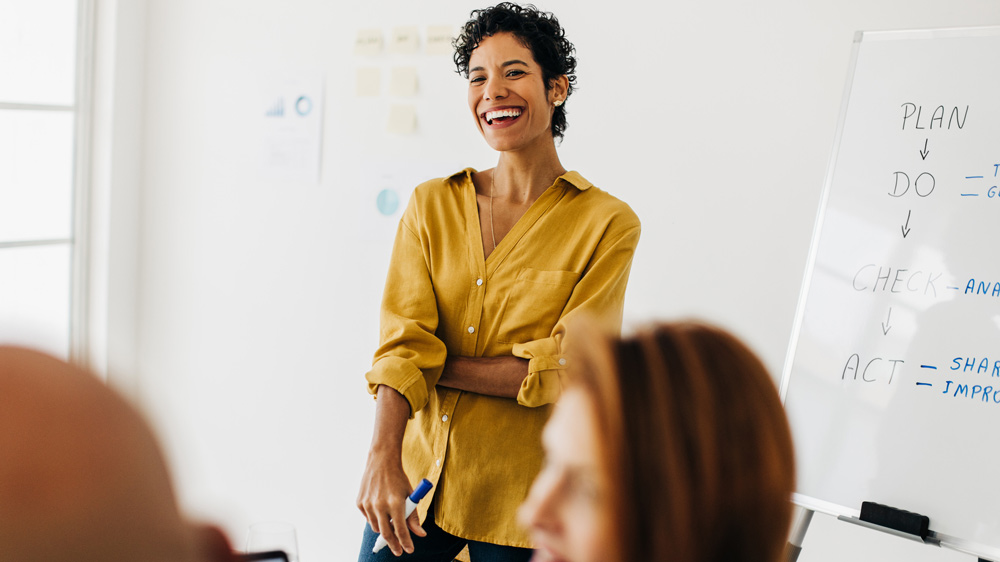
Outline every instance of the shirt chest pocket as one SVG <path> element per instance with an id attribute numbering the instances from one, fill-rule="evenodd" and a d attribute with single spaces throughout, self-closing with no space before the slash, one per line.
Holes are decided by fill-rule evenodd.
<path id="1" fill-rule="evenodd" d="M 498 337 L 498 341 L 504 343 L 521 343 L 549 337 L 563 310 L 581 274 L 570 271 L 546 271 L 529 268 L 523 268 L 519 274 L 502 307 Z"/>

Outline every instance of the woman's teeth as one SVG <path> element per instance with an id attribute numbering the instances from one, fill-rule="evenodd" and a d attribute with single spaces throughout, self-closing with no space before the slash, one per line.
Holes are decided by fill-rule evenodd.
<path id="1" fill-rule="evenodd" d="M 494 120 L 505 118 L 514 118 L 520 116 L 522 110 L 518 109 L 500 109 L 502 110 L 489 111 L 485 113 L 485 118 L 488 124 L 492 124 Z"/>

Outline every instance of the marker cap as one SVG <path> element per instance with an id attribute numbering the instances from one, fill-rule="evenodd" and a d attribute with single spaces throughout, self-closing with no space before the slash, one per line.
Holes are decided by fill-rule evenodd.
<path id="1" fill-rule="evenodd" d="M 427 493 L 432 487 L 432 483 L 425 478 L 418 485 L 413 491 L 409 497 L 410 500 L 414 503 L 418 503 Z"/>

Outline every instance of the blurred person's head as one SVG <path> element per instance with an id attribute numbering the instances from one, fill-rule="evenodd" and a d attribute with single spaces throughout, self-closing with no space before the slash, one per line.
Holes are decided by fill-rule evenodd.
<path id="1" fill-rule="evenodd" d="M 663 560 L 675 562 L 773 562 L 780 558 L 791 520 L 794 465 L 791 433 L 776 389 L 763 364 L 745 345 L 723 330 L 696 323 L 662 323 L 625 340 L 593 334 L 576 340 L 568 387 L 557 404 L 543 435 L 547 461 L 521 511 L 521 520 L 530 530 L 538 552 L 534 560 L 565 562 Z"/>
<path id="2" fill-rule="evenodd" d="M 129 561 L 212 562 L 231 559 L 229 543 L 218 529 L 190 524 L 180 515 L 163 455 L 146 421 L 120 397 L 93 376 L 58 359 L 34 351 L 0 346 L 0 560 L 7 562 L 72 562 Z"/>

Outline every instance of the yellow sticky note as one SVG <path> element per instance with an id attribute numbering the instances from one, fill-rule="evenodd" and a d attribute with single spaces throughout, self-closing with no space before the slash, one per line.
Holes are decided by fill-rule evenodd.
<path id="1" fill-rule="evenodd" d="M 427 31 L 425 53 L 431 55 L 451 54 L 453 49 L 452 44 L 452 40 L 457 34 L 457 29 L 452 26 L 443 25 L 428 26 Z"/>
<path id="2" fill-rule="evenodd" d="M 358 31 L 355 42 L 354 55 L 371 56 L 380 54 L 383 49 L 383 35 L 381 29 L 364 29 Z"/>
<path id="3" fill-rule="evenodd" d="M 381 89 L 381 70 L 376 67 L 364 67 L 356 69 L 356 95 L 360 97 L 368 97 L 379 96 Z"/>
<path id="4" fill-rule="evenodd" d="M 418 52 L 419 42 L 419 30 L 417 26 L 401 26 L 393 29 L 390 39 L 389 48 L 389 52 L 397 54 L 412 54 Z"/>
<path id="5" fill-rule="evenodd" d="M 389 90 L 390 96 L 405 97 L 411 97 L 417 95 L 417 71 L 415 67 L 395 67 L 391 69 Z"/>
<path id="6" fill-rule="evenodd" d="M 387 128 L 387 132 L 399 134 L 411 134 L 415 132 L 417 124 L 416 111 L 416 106 L 409 104 L 394 104 L 390 107 Z"/>

